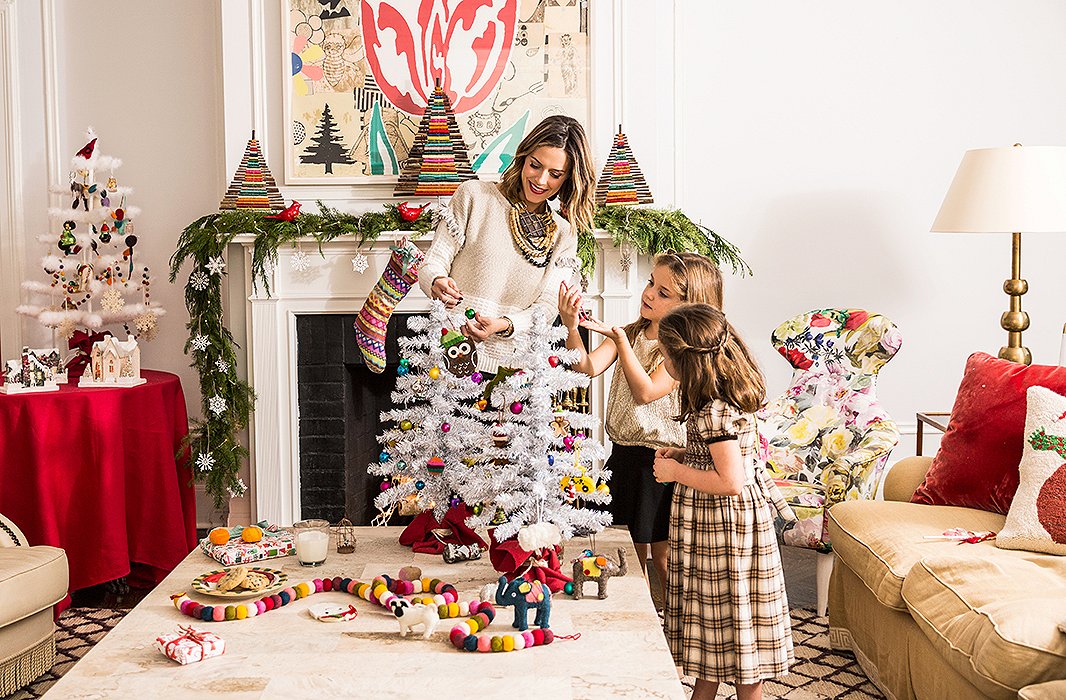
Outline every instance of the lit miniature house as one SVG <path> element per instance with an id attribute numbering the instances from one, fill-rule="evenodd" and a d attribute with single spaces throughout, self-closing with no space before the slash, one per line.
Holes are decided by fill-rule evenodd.
<path id="1" fill-rule="evenodd" d="M 66 383 L 66 372 L 60 370 L 61 364 L 58 349 L 30 349 L 24 347 L 19 359 L 6 361 L 3 373 L 5 382 L 0 388 L 0 392 L 9 394 L 20 393 L 55 391 L 59 389 L 57 382 Z"/>
<path id="2" fill-rule="evenodd" d="M 140 351 L 136 340 L 130 335 L 126 341 L 120 341 L 111 335 L 102 340 L 94 343 L 90 355 L 90 363 L 79 384 L 80 387 L 100 387 L 135 386 L 147 382 L 140 376 Z"/>

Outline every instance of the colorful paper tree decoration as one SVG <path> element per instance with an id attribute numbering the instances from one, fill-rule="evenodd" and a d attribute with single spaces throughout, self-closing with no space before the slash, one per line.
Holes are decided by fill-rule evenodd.
<path id="1" fill-rule="evenodd" d="M 254 129 L 252 135 L 246 146 L 243 158 L 219 207 L 220 210 L 236 209 L 275 210 L 283 209 L 285 205 L 256 138 Z"/>
<path id="2" fill-rule="evenodd" d="M 595 197 L 596 203 L 601 206 L 648 204 L 653 202 L 652 194 L 628 143 L 628 140 L 620 125 L 607 161 L 596 188 Z"/>
<path id="3" fill-rule="evenodd" d="M 423 116 L 406 164 L 400 176 L 394 192 L 394 196 L 450 196 L 462 181 L 476 177 L 471 167 L 467 152 L 448 98 L 438 82 Z"/>

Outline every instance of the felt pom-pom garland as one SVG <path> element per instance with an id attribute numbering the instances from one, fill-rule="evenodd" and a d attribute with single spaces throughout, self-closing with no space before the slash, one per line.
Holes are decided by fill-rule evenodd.
<path id="1" fill-rule="evenodd" d="M 469 617 L 453 627 L 449 635 L 450 642 L 459 650 L 482 652 L 514 651 L 549 644 L 556 638 L 551 629 L 536 629 L 499 635 L 478 634 L 491 624 L 496 614 L 495 607 L 489 602 L 477 601 L 459 601 L 455 587 L 438 579 L 423 578 L 407 581 L 380 575 L 368 583 L 345 577 L 318 579 L 301 582 L 254 601 L 236 604 L 209 606 L 195 602 L 183 592 L 171 596 L 172 603 L 181 613 L 205 622 L 241 620 L 257 616 L 319 592 L 344 591 L 390 610 L 392 601 L 410 595 L 422 593 L 431 594 L 412 598 L 411 603 L 436 604 L 440 619 Z"/>

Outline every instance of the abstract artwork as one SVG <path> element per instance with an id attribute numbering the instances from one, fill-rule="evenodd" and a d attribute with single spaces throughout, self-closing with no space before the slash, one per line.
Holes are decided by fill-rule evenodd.
<path id="1" fill-rule="evenodd" d="M 507 167 L 522 136 L 545 116 L 562 113 L 589 124 L 589 0 L 288 0 L 287 66 L 286 183 L 393 183 L 409 164 L 423 118 L 438 84 L 446 97 L 471 168 L 478 175 L 492 180 Z"/>

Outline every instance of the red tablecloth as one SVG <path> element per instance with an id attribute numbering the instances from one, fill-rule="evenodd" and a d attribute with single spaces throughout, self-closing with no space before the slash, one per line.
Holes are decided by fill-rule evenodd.
<path id="1" fill-rule="evenodd" d="M 129 388 L 84 388 L 64 384 L 58 392 L 0 395 L 0 511 L 16 523 L 32 545 L 45 544 L 63 548 L 68 556 L 71 591 L 130 575 L 131 585 L 158 584 L 196 545 L 195 497 L 188 459 L 177 462 L 176 455 L 188 430 L 184 396 L 177 375 L 144 369 L 146 384 Z"/>

